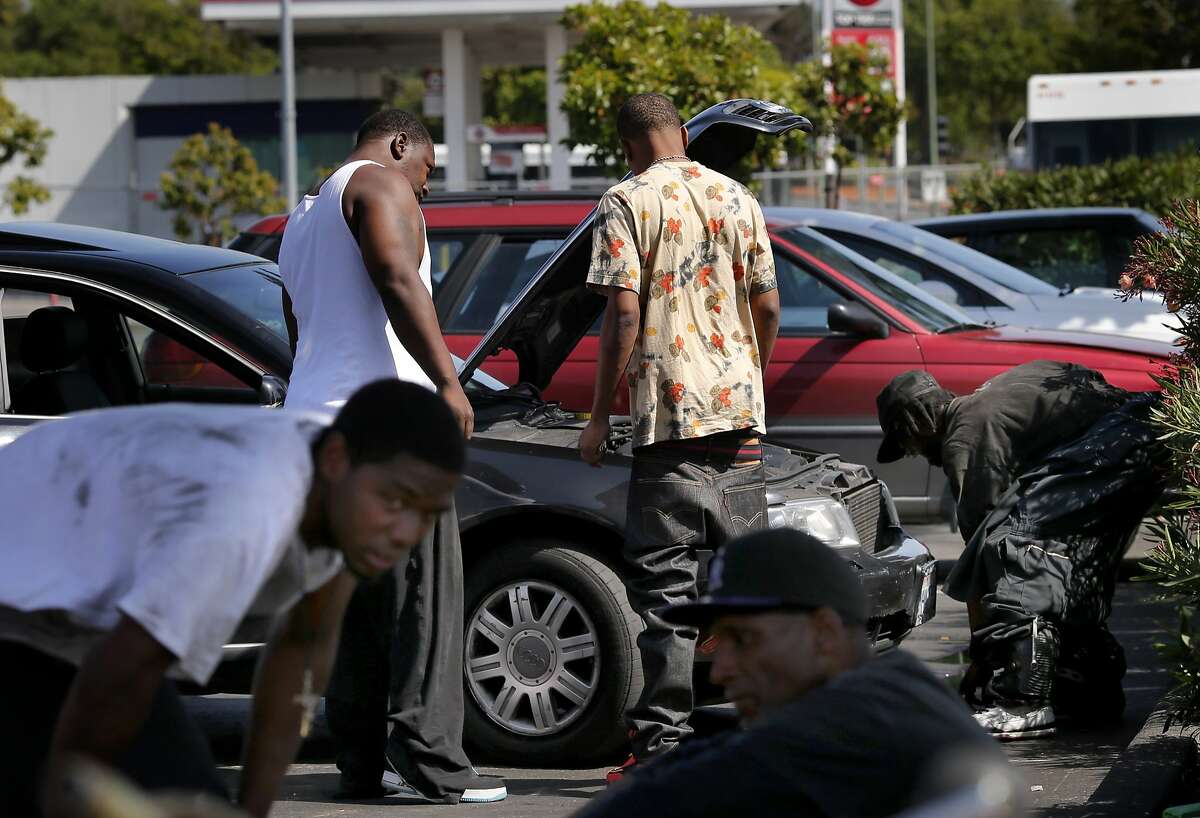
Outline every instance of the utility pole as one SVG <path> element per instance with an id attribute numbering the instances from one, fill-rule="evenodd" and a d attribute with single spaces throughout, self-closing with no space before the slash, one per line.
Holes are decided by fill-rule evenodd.
<path id="1" fill-rule="evenodd" d="M 925 18 L 926 32 L 926 45 L 927 93 L 928 101 L 927 105 L 929 150 L 929 164 L 936 166 L 939 162 L 938 135 L 937 131 L 938 115 L 938 102 L 936 85 L 934 15 L 933 0 L 926 0 Z"/>
<path id="2" fill-rule="evenodd" d="M 907 145 L 907 122 L 903 119 L 899 124 L 895 140 L 895 165 L 898 180 L 897 195 L 897 218 L 902 221 L 908 218 L 909 199 Z M 905 51 L 904 45 L 903 4 L 902 0 L 894 0 L 894 13 L 893 24 L 895 40 L 895 51 L 893 59 L 893 68 L 895 76 L 895 90 L 898 101 L 903 105 L 907 97 L 906 84 Z"/>
<path id="3" fill-rule="evenodd" d="M 839 188 L 840 176 L 838 164 L 835 157 L 837 142 L 836 133 L 818 138 L 824 169 L 824 208 L 837 209 L 839 202 Z M 822 64 L 827 70 L 832 64 L 833 0 L 824 0 L 821 19 L 821 58 Z M 826 80 L 823 86 L 823 93 L 826 99 L 831 99 L 833 92 L 832 83 Z"/>
<path id="4" fill-rule="evenodd" d="M 296 126 L 294 46 L 291 7 L 291 0 L 280 0 L 280 37 L 282 88 L 281 111 L 281 151 L 284 191 L 288 209 L 294 206 L 298 199 Z"/>

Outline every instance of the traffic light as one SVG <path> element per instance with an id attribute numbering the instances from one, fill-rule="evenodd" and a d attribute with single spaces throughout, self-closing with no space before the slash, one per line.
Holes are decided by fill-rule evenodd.
<path id="1" fill-rule="evenodd" d="M 949 135 L 949 126 L 948 117 L 939 114 L 936 121 L 936 134 L 938 155 L 943 156 L 951 153 L 951 147 Z"/>

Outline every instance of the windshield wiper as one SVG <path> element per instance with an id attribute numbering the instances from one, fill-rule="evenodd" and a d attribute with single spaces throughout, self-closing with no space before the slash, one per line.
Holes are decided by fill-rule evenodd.
<path id="1" fill-rule="evenodd" d="M 992 326 L 996 326 L 995 322 L 984 323 L 972 322 L 960 322 L 946 326 L 935 331 L 935 334 L 943 334 L 960 331 L 975 329 L 985 329 Z"/>

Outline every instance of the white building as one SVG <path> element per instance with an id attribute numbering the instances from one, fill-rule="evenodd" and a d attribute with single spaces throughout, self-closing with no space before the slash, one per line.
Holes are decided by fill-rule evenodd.
<path id="1" fill-rule="evenodd" d="M 26 173 L 51 190 L 50 201 L 33 207 L 22 219 L 58 221 L 172 238 L 171 215 L 159 208 L 160 176 L 184 139 L 215 121 L 229 127 L 262 165 L 279 178 L 279 77 L 217 76 L 183 77 L 109 76 L 105 77 L 6 79 L 0 89 L 19 109 L 54 131 L 43 166 L 28 172 L 15 161 L 0 168 L 0 186 L 16 175 Z M 298 151 L 303 185 L 315 169 L 339 163 L 352 147 L 354 130 L 381 102 L 381 83 L 377 74 L 309 71 L 299 80 L 297 92 Z"/>

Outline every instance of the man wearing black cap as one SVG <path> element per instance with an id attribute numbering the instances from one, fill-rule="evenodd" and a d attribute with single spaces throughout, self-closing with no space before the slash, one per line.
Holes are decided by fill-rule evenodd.
<path id="1" fill-rule="evenodd" d="M 789 528 L 748 533 L 720 548 L 710 567 L 708 593 L 694 602 L 676 604 L 658 611 L 666 622 L 709 627 L 717 640 L 710 675 L 737 707 L 743 728 L 708 739 L 684 742 L 678 750 L 635 770 L 576 814 L 576 818 L 700 817 L 735 815 L 749 808 L 757 815 L 850 816 L 861 818 L 893 815 L 912 803 L 922 782 L 950 755 L 973 750 L 1003 765 L 999 752 L 972 720 L 968 709 L 912 656 L 898 649 L 874 658 L 864 630 L 869 606 L 859 580 L 841 556 L 809 535 Z"/>
<path id="2" fill-rule="evenodd" d="M 1054 733 L 1057 715 L 1086 721 L 1119 716 L 1125 704 L 1120 682 L 1125 670 L 1123 651 L 1104 625 L 1110 610 L 1117 565 L 1142 519 L 1162 491 L 1162 475 L 1154 467 L 1160 456 L 1153 429 L 1147 422 L 1153 395 L 1134 395 L 1108 384 L 1100 373 L 1075 364 L 1034 360 L 991 378 L 970 396 L 957 397 L 919 369 L 898 375 L 877 397 L 884 437 L 877 459 L 884 463 L 919 454 L 945 471 L 956 505 L 959 526 L 967 545 L 946 583 L 947 594 L 967 604 L 972 630 L 971 665 L 962 690 L 971 699 L 984 687 L 977 720 L 1000 738 L 1031 738 Z"/>

